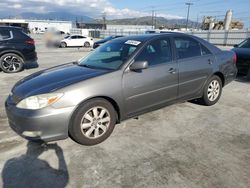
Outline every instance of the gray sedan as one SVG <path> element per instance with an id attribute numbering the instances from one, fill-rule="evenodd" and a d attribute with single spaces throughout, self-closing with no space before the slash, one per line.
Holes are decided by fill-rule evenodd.
<path id="1" fill-rule="evenodd" d="M 11 128 L 23 137 L 32 140 L 53 141 L 70 137 L 77 142 L 84 145 L 95 145 L 105 140 L 112 132 L 115 125 L 126 119 L 136 117 L 140 115 L 176 102 L 198 99 L 206 105 L 213 105 L 219 100 L 223 87 L 234 79 L 237 73 L 235 62 L 236 58 L 234 52 L 228 51 L 222 51 L 208 42 L 196 37 L 178 33 L 167 33 L 165 34 L 153 34 L 133 36 L 118 38 L 106 43 L 79 61 L 55 67 L 35 73 L 21 80 L 13 87 L 12 92 L 6 101 L 6 110 Z"/>

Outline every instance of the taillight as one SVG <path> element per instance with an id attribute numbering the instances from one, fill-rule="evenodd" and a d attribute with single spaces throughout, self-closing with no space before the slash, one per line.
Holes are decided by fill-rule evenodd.
<path id="1" fill-rule="evenodd" d="M 236 53 L 234 53 L 233 57 L 233 61 L 236 65 L 237 61 L 237 57 Z"/>
<path id="2" fill-rule="evenodd" d="M 28 40 L 27 41 L 26 39 L 25 44 L 34 45 L 35 45 L 35 41 L 32 39 Z"/>

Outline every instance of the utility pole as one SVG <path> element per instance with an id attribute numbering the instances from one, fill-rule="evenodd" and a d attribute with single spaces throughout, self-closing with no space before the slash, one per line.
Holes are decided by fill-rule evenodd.
<path id="1" fill-rule="evenodd" d="M 156 11 L 152 10 L 152 29 L 154 29 L 154 16 L 155 12 Z"/>
<path id="2" fill-rule="evenodd" d="M 186 3 L 184 4 L 188 6 L 187 16 L 186 25 L 186 31 L 188 28 L 189 14 L 190 10 L 190 6 L 194 4 L 192 3 L 188 2 L 190 3 Z"/>
<path id="3" fill-rule="evenodd" d="M 103 23 L 103 30 L 107 29 L 106 28 L 106 14 L 105 11 L 102 15 Z"/>

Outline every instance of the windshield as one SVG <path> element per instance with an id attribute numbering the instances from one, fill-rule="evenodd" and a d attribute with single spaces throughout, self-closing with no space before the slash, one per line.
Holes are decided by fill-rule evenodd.
<path id="1" fill-rule="evenodd" d="M 135 51 L 141 43 L 140 41 L 129 40 L 127 41 L 113 41 L 106 43 L 103 45 L 99 47 L 85 58 L 84 58 L 79 61 L 79 65 L 88 67 L 93 68 L 116 70 L 120 68 L 122 64 L 126 62 L 126 61 Z"/>
<path id="2" fill-rule="evenodd" d="M 239 48 L 250 48 L 250 39 L 247 39 L 245 40 L 238 45 Z"/>

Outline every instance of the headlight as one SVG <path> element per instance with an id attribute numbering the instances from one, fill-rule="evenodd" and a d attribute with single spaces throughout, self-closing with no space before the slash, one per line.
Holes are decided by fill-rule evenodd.
<path id="1" fill-rule="evenodd" d="M 43 94 L 29 97 L 20 101 L 17 105 L 18 108 L 27 109 L 40 109 L 48 106 L 54 103 L 60 99 L 63 95 L 62 93 L 49 93 L 47 94 Z"/>

